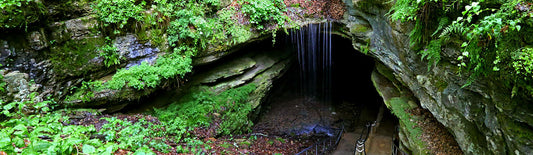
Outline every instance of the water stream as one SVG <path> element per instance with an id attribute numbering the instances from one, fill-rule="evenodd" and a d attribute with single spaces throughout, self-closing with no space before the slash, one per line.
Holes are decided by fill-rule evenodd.
<path id="1" fill-rule="evenodd" d="M 355 51 L 351 45 L 351 40 L 343 38 L 337 35 L 332 35 L 333 22 L 306 25 L 300 28 L 291 30 L 285 39 L 287 43 L 285 48 L 293 48 L 296 61 L 283 77 L 275 83 L 267 100 L 264 104 L 267 108 L 257 121 L 255 127 L 255 131 L 273 134 L 304 135 L 333 135 L 333 130 L 326 130 L 330 128 L 340 127 L 339 122 L 343 121 L 346 127 L 351 133 L 362 123 L 376 119 L 379 107 L 383 102 L 373 86 L 370 76 L 373 70 L 375 61 L 371 58 Z"/>
<path id="2" fill-rule="evenodd" d="M 310 24 L 299 29 L 294 29 L 290 31 L 290 35 L 292 46 L 297 50 L 298 65 L 299 65 L 300 87 L 299 91 L 301 96 L 309 100 L 312 99 L 320 98 L 322 102 L 331 103 L 332 56 L 331 47 L 332 42 L 331 37 L 333 26 L 332 22 L 325 22 L 327 23 Z"/>

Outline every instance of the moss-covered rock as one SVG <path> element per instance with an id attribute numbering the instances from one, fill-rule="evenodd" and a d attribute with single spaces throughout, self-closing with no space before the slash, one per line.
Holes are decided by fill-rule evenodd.
<path id="1" fill-rule="evenodd" d="M 421 108 L 426 109 L 453 134 L 457 142 L 465 154 L 530 154 L 533 147 L 533 143 L 520 137 L 530 137 L 533 126 L 531 111 L 531 98 L 526 96 L 514 96 L 513 90 L 526 90 L 521 88 L 506 85 L 506 81 L 492 77 L 476 79 L 471 85 L 463 87 L 467 82 L 469 75 L 458 75 L 457 56 L 461 54 L 460 50 L 460 44 L 452 41 L 443 48 L 443 57 L 437 65 L 431 65 L 428 70 L 428 62 L 424 60 L 409 45 L 409 34 L 415 23 L 392 21 L 386 16 L 392 4 L 385 1 L 345 1 L 348 7 L 343 23 L 355 25 L 366 22 L 372 29 L 367 38 L 354 30 L 351 35 L 355 46 L 366 46 L 366 39 L 370 40 L 369 46 L 370 50 L 369 55 L 374 57 L 391 72 L 381 74 L 388 79 L 395 79 L 390 85 L 403 87 L 405 91 L 409 91 L 419 104 Z M 385 98 L 398 97 L 386 92 L 390 87 L 381 87 L 380 92 Z M 408 132 L 401 132 L 405 138 L 409 138 Z"/>
<path id="2" fill-rule="evenodd" d="M 98 47 L 99 47 L 105 44 L 105 40 L 101 38 L 90 38 L 92 39 L 74 40 L 68 41 L 60 45 L 56 45 L 50 49 L 50 56 L 49 60 L 52 62 L 54 72 L 60 77 L 68 77 L 81 76 L 97 69 L 103 65 L 103 63 L 97 59 L 99 55 Z"/>
<path id="3" fill-rule="evenodd" d="M 2 5 L 0 5 L 0 9 L 3 11 L 0 14 L 0 28 L 19 28 L 26 29 L 28 25 L 32 24 L 38 21 L 47 13 L 46 7 L 44 5 L 40 0 L 35 1 L 33 0 L 8 0 L 6 1 L 2 1 Z"/>

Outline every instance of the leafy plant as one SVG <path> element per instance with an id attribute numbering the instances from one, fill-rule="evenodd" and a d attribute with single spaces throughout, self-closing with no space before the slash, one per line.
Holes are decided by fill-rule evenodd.
<path id="1" fill-rule="evenodd" d="M 151 87 L 153 88 L 160 84 L 161 80 L 166 79 L 172 78 L 179 75 L 182 76 L 191 71 L 192 66 L 191 65 L 192 59 L 188 56 L 183 56 L 177 52 L 176 52 L 162 56 L 156 60 L 155 64 L 151 65 L 143 61 L 140 65 L 131 67 L 128 69 L 122 69 L 118 70 L 111 80 L 104 84 L 106 88 L 115 89 L 120 89 L 126 86 L 132 87 L 140 90 L 146 87 Z"/>
<path id="2" fill-rule="evenodd" d="M 259 30 L 265 29 L 264 24 L 271 23 L 276 24 L 276 27 L 284 27 L 285 22 L 290 22 L 290 19 L 282 13 L 286 12 L 286 7 L 285 3 L 281 0 L 244 0 L 242 5 L 242 9 L 244 13 L 250 17 L 250 23 L 256 25 Z"/>
<path id="3" fill-rule="evenodd" d="M 213 115 L 207 115 L 216 113 L 222 117 L 220 128 L 216 131 L 220 134 L 240 133 L 246 131 L 248 131 L 252 124 L 252 122 L 248 119 L 248 115 L 252 109 L 251 110 L 251 105 L 246 103 L 248 96 L 248 94 L 255 90 L 255 86 L 251 84 L 228 90 L 216 95 L 206 90 L 193 92 L 187 95 L 180 101 L 172 104 L 167 109 L 155 109 L 155 114 L 165 125 L 170 133 L 176 135 L 176 140 L 180 141 L 189 128 L 200 127 L 208 127 L 212 121 Z"/>
<path id="4" fill-rule="evenodd" d="M 0 132 L 0 150 L 1 150 L 8 154 L 16 153 L 27 154 L 38 154 L 42 153 L 51 154 L 70 154 L 82 149 L 80 144 L 88 144 L 95 147 L 106 147 L 97 140 L 91 140 L 87 135 L 95 131 L 93 126 L 64 126 L 61 120 L 65 120 L 69 118 L 63 116 L 59 113 L 52 113 L 45 115 L 37 115 L 23 116 L 18 119 L 11 119 L 0 123 L 3 128 Z M 91 147 L 85 145 L 85 151 L 90 151 Z M 98 149 L 98 152 L 104 153 L 106 149 Z M 108 154 L 110 154 L 111 149 Z"/>
<path id="5" fill-rule="evenodd" d="M 113 45 L 110 38 L 108 37 L 106 37 L 106 44 L 105 44 L 98 48 L 98 49 L 100 52 L 99 56 L 104 58 L 104 64 L 108 67 L 113 66 L 111 65 L 116 65 L 120 64 L 120 60 L 124 58 L 117 53 L 118 49 L 115 47 Z"/>
<path id="6" fill-rule="evenodd" d="M 29 98 L 32 100 L 15 101 L 8 103 L 4 103 L 1 99 L 0 102 L 0 106 L 1 114 L 9 118 L 12 117 L 23 117 L 25 114 L 30 113 L 46 113 L 50 111 L 51 109 L 55 104 L 55 102 L 51 100 L 39 101 L 34 97 L 38 95 L 38 94 L 34 92 L 29 94 Z"/>
<path id="7" fill-rule="evenodd" d="M 101 21 L 103 21 L 106 26 L 110 24 L 117 24 L 119 28 L 123 28 L 128 22 L 128 20 L 133 19 L 140 21 L 143 20 L 143 12 L 146 5 L 146 1 L 142 1 L 139 3 L 137 5 L 135 0 L 97 0 L 92 7 L 98 16 Z"/>
<path id="8" fill-rule="evenodd" d="M 527 71 L 528 54 L 525 46 L 531 43 L 528 38 L 529 28 L 533 26 L 532 13 L 526 10 L 531 10 L 530 5 L 522 0 L 503 1 L 487 0 L 482 1 L 450 0 L 436 0 L 426 1 L 404 0 L 398 0 L 393 6 L 389 14 L 392 20 L 399 20 L 403 22 L 410 21 L 415 21 L 415 27 L 411 33 L 410 37 L 412 46 L 414 50 L 418 50 L 422 57 L 428 60 L 430 66 L 439 62 L 440 58 L 440 47 L 445 46 L 460 44 L 461 54 L 457 58 L 461 73 L 469 76 L 467 83 L 463 86 L 467 86 L 477 78 L 491 76 L 496 78 L 509 79 L 503 81 L 508 85 L 515 85 L 519 83 L 523 85 L 529 85 L 533 80 L 529 75 L 521 74 Z M 505 72 L 514 72 L 518 74 L 498 74 Z M 456 19 L 449 24 L 447 18 Z M 525 88 L 529 92 L 533 92 L 533 89 Z M 433 18 L 427 18 L 430 14 Z M 431 31 L 433 34 L 426 33 Z M 423 51 L 418 49 L 422 47 Z M 450 40 L 454 37 L 453 41 Z"/>
<path id="9" fill-rule="evenodd" d="M 428 66 L 428 70 L 429 70 L 431 66 L 438 64 L 438 63 L 441 59 L 440 52 L 441 54 L 441 47 L 442 41 L 440 40 L 432 40 L 426 47 L 425 49 L 420 51 L 419 53 L 422 55 L 421 59 L 426 59 L 429 61 Z"/>
<path id="10" fill-rule="evenodd" d="M 533 48 L 532 48 L 527 47 L 520 50 L 516 54 L 514 57 L 515 62 L 514 60 L 512 64 L 512 65 L 516 73 L 524 77 L 524 78 L 531 77 L 533 73 Z"/>
<path id="11" fill-rule="evenodd" d="M 455 35 L 462 36 L 466 33 L 467 29 L 463 24 L 464 23 L 458 23 L 457 21 L 453 21 L 452 23 L 445 28 L 444 28 L 442 32 L 440 33 L 439 38 L 443 38 L 445 40 L 443 41 L 447 41 L 451 38 L 449 37 Z M 437 31 L 436 31 L 434 32 L 439 32 Z"/>
<path id="12" fill-rule="evenodd" d="M 2 74 L 0 74 L 0 93 L 3 93 L 5 90 L 5 88 L 7 84 L 4 80 L 4 75 Z M 0 72 L 3 72 L 3 70 L 0 70 Z M 0 63 L 0 68 L 2 66 Z"/>
<path id="13" fill-rule="evenodd" d="M 42 15 L 46 13 L 46 8 L 41 1 L 27 0 L 3 0 L 0 4 L 0 9 L 2 12 L 0 15 L 0 28 L 20 28 L 22 27 L 27 28 L 27 25 L 36 22 L 40 19 Z"/>
<path id="14" fill-rule="evenodd" d="M 152 137 L 163 137 L 164 132 L 156 129 L 161 129 L 163 126 L 160 124 L 155 124 L 147 121 L 143 118 L 134 123 L 131 122 L 126 119 L 126 120 L 117 119 L 115 116 L 110 118 L 102 118 L 108 121 L 108 123 L 103 125 L 101 130 L 97 133 L 103 135 L 104 135 L 107 142 L 111 142 L 115 141 L 119 142 L 118 147 L 123 149 L 136 150 L 140 149 L 146 151 L 146 146 L 151 146 L 168 153 L 169 146 L 163 143 L 150 143 Z M 148 134 L 150 137 L 147 137 Z"/>

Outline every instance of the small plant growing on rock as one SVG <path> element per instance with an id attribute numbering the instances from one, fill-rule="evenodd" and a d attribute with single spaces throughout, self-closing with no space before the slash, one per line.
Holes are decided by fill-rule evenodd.
<path id="1" fill-rule="evenodd" d="M 106 37 L 106 44 L 105 44 L 98 49 L 100 52 L 99 56 L 104 58 L 104 64 L 108 67 L 113 66 L 111 65 L 116 65 L 120 64 L 120 60 L 124 58 L 117 53 L 118 49 L 115 47 L 113 45 L 110 38 L 108 37 Z"/>

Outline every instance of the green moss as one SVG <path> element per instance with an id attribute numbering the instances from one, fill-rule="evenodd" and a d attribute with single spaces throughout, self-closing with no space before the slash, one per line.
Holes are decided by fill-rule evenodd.
<path id="1" fill-rule="evenodd" d="M 79 76 L 84 74 L 91 68 L 87 68 L 90 60 L 98 56 L 98 47 L 104 44 L 106 40 L 99 38 L 89 38 L 91 39 L 75 40 L 71 40 L 66 42 L 61 45 L 51 48 L 50 54 L 49 56 L 54 70 L 57 75 L 70 76 Z"/>
<path id="2" fill-rule="evenodd" d="M 425 142 L 421 141 L 420 136 L 421 136 L 423 131 L 422 130 L 418 125 L 416 121 L 420 119 L 415 115 L 409 112 L 412 108 L 410 104 L 409 105 L 409 100 L 405 97 L 394 97 L 384 102 L 386 102 L 390 107 L 391 112 L 396 115 L 400 121 L 400 123 L 403 127 L 405 130 L 409 140 L 410 141 L 415 145 L 417 146 L 416 151 L 420 151 L 420 153 L 425 154 L 422 152 L 427 152 L 427 146 Z M 412 144 L 411 147 L 415 147 Z"/>
<path id="3" fill-rule="evenodd" d="M 391 69 L 390 69 L 386 66 L 380 63 L 377 63 L 376 65 L 376 69 L 379 73 L 380 74 L 384 76 L 390 81 L 397 81 L 394 74 L 393 73 Z"/>
<path id="4" fill-rule="evenodd" d="M 166 40 L 165 36 L 163 35 L 163 31 L 160 29 L 153 29 L 149 31 L 151 32 L 150 33 L 149 38 L 151 39 L 149 39 L 152 44 L 152 45 L 156 46 L 161 47 L 161 45 L 163 45 Z"/>
<path id="5" fill-rule="evenodd" d="M 365 33 L 369 31 L 370 30 L 372 30 L 367 27 L 367 26 L 359 24 L 357 24 L 355 25 L 350 28 L 350 32 L 354 34 L 359 33 Z"/>
<path id="6" fill-rule="evenodd" d="M 506 134 L 515 135 L 512 137 L 517 137 L 518 139 L 518 141 L 530 141 L 533 136 L 533 129 L 530 128 L 527 124 L 511 120 L 507 118 L 508 119 L 504 119 L 501 121 L 504 125 L 505 123 L 505 129 L 509 132 Z"/>
<path id="7" fill-rule="evenodd" d="M 0 14 L 0 28 L 17 28 L 25 27 L 29 24 L 36 22 L 46 13 L 46 8 L 40 1 L 26 0 L 3 0 L 0 5 L 0 10 L 3 10 Z"/>
<path id="8" fill-rule="evenodd" d="M 443 92 L 445 88 L 446 89 L 448 87 L 448 83 L 446 81 L 442 80 L 437 80 L 435 84 L 438 89 L 439 92 Z"/>

